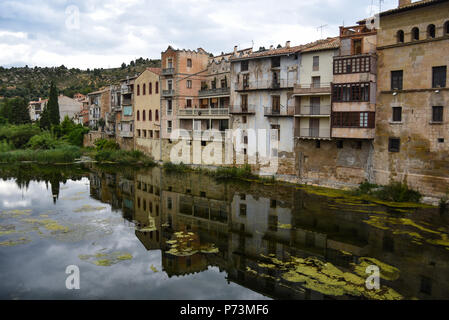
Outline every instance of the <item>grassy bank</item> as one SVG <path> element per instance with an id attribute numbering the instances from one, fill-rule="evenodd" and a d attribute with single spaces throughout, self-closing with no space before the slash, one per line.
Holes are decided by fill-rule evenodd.
<path id="1" fill-rule="evenodd" d="M 9 164 L 21 162 L 35 162 L 48 164 L 51 163 L 69 163 L 73 162 L 77 159 L 82 156 L 81 148 L 74 146 L 64 146 L 59 148 L 47 150 L 34 150 L 30 149 L 20 150 L 15 150 L 4 152 L 0 152 L 0 163 L 9 163 Z"/>

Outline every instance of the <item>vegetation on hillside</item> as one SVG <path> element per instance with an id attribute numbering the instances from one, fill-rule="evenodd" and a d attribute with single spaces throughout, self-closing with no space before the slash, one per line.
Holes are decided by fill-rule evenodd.
<path id="1" fill-rule="evenodd" d="M 49 84 L 53 81 L 58 84 L 58 88 L 62 94 L 71 97 L 78 92 L 85 94 L 95 91 L 104 86 L 116 83 L 127 76 L 138 74 L 145 70 L 148 67 L 160 67 L 160 60 L 153 60 L 140 58 L 127 64 L 124 62 L 120 68 L 82 70 L 75 68 L 69 69 L 63 65 L 59 67 L 44 68 L 38 67 L 31 68 L 27 66 L 23 67 L 16 67 L 8 68 L 0 67 L 0 97 L 12 98 L 13 97 L 21 97 L 28 101 L 31 100 L 36 100 L 40 97 L 44 98 L 48 98 L 50 88 Z"/>

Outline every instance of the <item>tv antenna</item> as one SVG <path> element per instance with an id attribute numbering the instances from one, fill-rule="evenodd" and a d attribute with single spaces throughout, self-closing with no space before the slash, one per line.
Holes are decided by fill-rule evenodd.
<path id="1" fill-rule="evenodd" d="M 326 25 L 322 25 L 318 27 L 317 26 L 317 31 L 320 30 L 321 34 L 321 40 L 323 37 L 323 29 L 328 26 L 327 23 Z"/>

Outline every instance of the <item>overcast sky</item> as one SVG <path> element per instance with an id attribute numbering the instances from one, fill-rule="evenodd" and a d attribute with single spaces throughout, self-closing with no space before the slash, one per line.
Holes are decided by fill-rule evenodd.
<path id="1" fill-rule="evenodd" d="M 202 46 L 206 51 L 216 54 L 232 51 L 235 44 L 242 48 L 266 46 L 282 44 L 289 40 L 295 45 L 314 41 L 322 37 L 337 36 L 340 24 L 351 25 L 357 21 L 368 17 L 378 11 L 379 0 L 208 0 L 79 0 L 75 1 L 57 0 L 0 0 L 0 65 L 5 67 L 18 66 L 58 66 L 62 65 L 84 69 L 116 67 L 140 57 L 149 58 L 160 58 L 160 53 L 166 49 L 170 43 L 175 48 L 195 49 Z M 382 10 L 396 7 L 398 0 L 385 0 L 382 6 Z M 316 28 L 324 24 L 322 32 Z"/>

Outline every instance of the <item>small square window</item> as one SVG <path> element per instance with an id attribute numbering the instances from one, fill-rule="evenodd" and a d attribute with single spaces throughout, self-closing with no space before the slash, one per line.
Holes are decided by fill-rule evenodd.
<path id="1" fill-rule="evenodd" d="M 400 139 L 398 138 L 390 138 L 389 141 L 389 152 L 399 152 L 400 150 Z"/>
<path id="2" fill-rule="evenodd" d="M 443 138 L 439 138 L 438 141 L 438 143 L 444 143 L 445 141 L 445 139 Z"/>
<path id="3" fill-rule="evenodd" d="M 191 189 L 186 189 L 186 194 L 191 194 Z"/>
<path id="4" fill-rule="evenodd" d="M 247 123 L 247 116 L 242 116 L 242 123 L 245 124 Z"/>
<path id="5" fill-rule="evenodd" d="M 432 121 L 435 122 L 443 122 L 443 107 L 441 106 L 433 106 L 432 109 Z"/>
<path id="6" fill-rule="evenodd" d="M 190 68 L 192 67 L 192 59 L 187 59 L 187 67 Z"/>
<path id="7" fill-rule="evenodd" d="M 206 141 L 201 141 L 201 145 L 202 147 L 206 147 Z"/>
<path id="8" fill-rule="evenodd" d="M 337 148 L 339 149 L 343 149 L 343 140 L 339 140 L 335 143 L 337 144 Z"/>
<path id="9" fill-rule="evenodd" d="M 200 196 L 204 198 L 206 197 L 206 192 L 200 192 Z"/>
<path id="10" fill-rule="evenodd" d="M 321 146 L 320 142 L 318 139 L 316 142 L 316 148 L 320 148 Z"/>
<path id="11" fill-rule="evenodd" d="M 270 204 L 270 208 L 276 208 L 277 206 L 277 201 L 275 200 L 271 200 Z"/>

